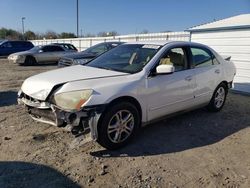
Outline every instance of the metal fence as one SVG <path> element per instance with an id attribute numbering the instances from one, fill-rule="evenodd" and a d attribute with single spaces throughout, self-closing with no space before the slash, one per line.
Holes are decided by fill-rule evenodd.
<path id="1" fill-rule="evenodd" d="M 72 44 L 80 51 L 84 50 L 94 45 L 102 42 L 115 41 L 129 42 L 136 41 L 143 41 L 164 40 L 172 40 L 185 41 L 189 41 L 190 37 L 190 36 L 189 32 L 167 32 L 163 33 L 159 33 L 139 34 L 124 35 L 109 37 L 100 37 L 84 38 L 80 38 L 60 39 L 54 39 L 34 40 L 30 41 L 35 45 L 43 45 L 53 43 L 70 43 Z"/>

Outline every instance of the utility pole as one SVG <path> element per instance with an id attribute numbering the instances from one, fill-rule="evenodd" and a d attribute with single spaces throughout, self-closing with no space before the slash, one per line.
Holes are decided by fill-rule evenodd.
<path id="1" fill-rule="evenodd" d="M 79 37 L 79 1 L 77 0 L 76 4 L 77 2 L 77 37 Z"/>
<path id="2" fill-rule="evenodd" d="M 22 28 L 23 40 L 25 40 L 24 33 L 25 32 L 24 27 L 24 23 L 25 17 L 23 17 L 21 18 L 22 22 Z"/>

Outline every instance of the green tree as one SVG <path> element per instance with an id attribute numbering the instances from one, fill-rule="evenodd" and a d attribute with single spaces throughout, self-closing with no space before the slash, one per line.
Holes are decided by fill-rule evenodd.
<path id="1" fill-rule="evenodd" d="M 59 36 L 59 38 L 76 38 L 76 35 L 74 33 L 62 32 Z"/>
<path id="2" fill-rule="evenodd" d="M 0 38 L 3 39 L 18 40 L 22 39 L 22 34 L 19 32 L 11 29 L 1 28 L 0 31 Z"/>

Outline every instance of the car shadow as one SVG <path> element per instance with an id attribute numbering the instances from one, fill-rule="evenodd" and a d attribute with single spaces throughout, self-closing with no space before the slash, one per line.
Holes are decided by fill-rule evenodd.
<path id="1" fill-rule="evenodd" d="M 47 62 L 45 63 L 39 63 L 33 66 L 57 66 L 58 64 L 58 62 Z"/>
<path id="2" fill-rule="evenodd" d="M 52 66 L 56 66 L 59 64 L 56 62 L 47 62 L 45 63 L 39 63 L 31 65 L 18 64 L 19 66 L 26 67 L 39 67 L 50 66 L 54 67 Z"/>
<path id="3" fill-rule="evenodd" d="M 237 118 L 235 116 L 237 113 L 237 107 L 232 110 L 229 108 L 226 113 L 224 109 L 218 113 L 213 113 L 209 112 L 205 109 L 201 109 L 197 110 L 170 118 L 164 120 L 141 129 L 139 135 L 134 138 L 132 142 L 125 147 L 119 150 L 114 151 L 104 150 L 96 151 L 91 153 L 92 156 L 101 157 L 130 157 L 154 155 L 172 153 L 179 152 L 216 143 L 234 133 L 246 128 L 250 126 L 249 121 L 244 118 Z M 237 120 L 232 121 L 232 118 L 236 118 Z"/>
<path id="4" fill-rule="evenodd" d="M 17 92 L 15 91 L 0 91 L 0 107 L 8 106 L 12 105 L 17 104 Z"/>
<path id="5" fill-rule="evenodd" d="M 74 188 L 80 188 L 80 186 L 64 175 L 56 170 L 47 166 L 36 164 L 24 162 L 7 162 L 3 161 L 5 162 L 0 162 L 0 187 L 2 188 L 13 187 L 43 187 L 58 188 L 56 187 L 65 188 L 71 187 Z"/>

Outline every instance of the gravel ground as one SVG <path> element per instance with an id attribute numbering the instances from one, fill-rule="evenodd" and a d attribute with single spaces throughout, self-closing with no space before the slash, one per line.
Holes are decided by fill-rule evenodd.
<path id="1" fill-rule="evenodd" d="M 35 74 L 56 68 L 56 66 L 44 66 L 24 67 L 11 64 L 4 60 L 0 60 L 0 178 L 0 187 L 47 187 L 143 187 L 250 187 L 250 97 L 230 92 L 223 110 L 218 113 L 209 113 L 204 109 L 200 109 L 153 124 L 142 129 L 139 135 L 126 147 L 117 151 L 108 151 L 92 141 L 87 142 L 80 138 L 74 138 L 70 133 L 55 127 L 33 121 L 25 112 L 22 106 L 16 105 L 16 94 L 24 79 Z"/>

